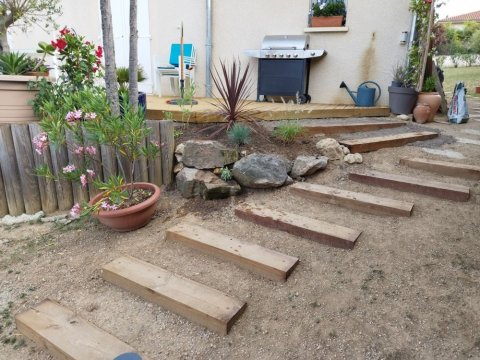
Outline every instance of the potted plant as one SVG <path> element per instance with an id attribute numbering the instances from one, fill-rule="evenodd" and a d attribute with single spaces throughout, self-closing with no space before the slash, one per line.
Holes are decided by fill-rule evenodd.
<path id="1" fill-rule="evenodd" d="M 394 114 L 411 114 L 418 98 L 418 93 L 412 85 L 411 78 L 411 72 L 409 68 L 398 65 L 394 67 L 392 85 L 388 87 L 389 95 L 389 103 L 390 111 Z"/>
<path id="2" fill-rule="evenodd" d="M 32 71 L 39 70 L 44 70 L 45 68 L 42 61 L 38 59 L 32 59 L 28 55 L 15 52 L 9 53 L 0 53 L 0 123 L 25 122 L 38 120 L 30 104 L 38 90 L 30 88 L 29 83 L 33 81 L 38 80 L 38 76 L 27 75 Z"/>
<path id="3" fill-rule="evenodd" d="M 128 99 L 128 93 L 129 73 L 129 69 L 126 67 L 117 67 L 116 70 L 117 80 L 119 84 L 119 94 L 120 102 L 122 102 L 122 99 Z M 146 108 L 146 92 L 139 92 L 138 97 L 138 101 L 139 105 L 143 107 L 144 111 Z M 147 79 L 143 69 L 140 65 L 137 70 L 137 82 L 141 82 Z"/>
<path id="4" fill-rule="evenodd" d="M 343 26 L 346 13 L 346 9 L 345 4 L 343 0 L 328 0 L 325 2 L 317 2 L 312 5 L 311 27 L 338 27 Z"/>
<path id="5" fill-rule="evenodd" d="M 134 182 L 134 174 L 136 165 L 142 157 L 150 159 L 159 155 L 160 143 L 144 143 L 151 130 L 147 127 L 142 107 L 134 108 L 124 99 L 122 116 L 112 112 L 105 89 L 95 85 L 95 80 L 102 75 L 100 60 L 104 51 L 67 28 L 60 30 L 60 36 L 51 44 L 62 62 L 59 68 L 62 72 L 59 83 L 39 82 L 39 92 L 33 103 L 37 113 L 42 119 L 40 124 L 43 131 L 33 139 L 35 151 L 40 154 L 48 146 L 53 152 L 67 145 L 70 156 L 70 163 L 57 164 L 56 174 L 45 165 L 37 169 L 38 175 L 54 179 L 60 179 L 79 182 L 83 188 L 92 187 L 103 191 L 91 199 L 89 203 L 75 204 L 69 213 L 73 217 L 91 215 L 97 218 L 104 224 L 118 231 L 130 231 L 145 225 L 153 215 L 160 196 L 160 190 L 155 184 Z M 96 175 L 93 165 L 100 160 L 96 155 L 99 148 L 91 143 L 116 151 L 119 167 L 119 171 L 103 181 Z"/>
<path id="6" fill-rule="evenodd" d="M 437 91 L 436 93 L 436 87 L 434 78 L 432 76 L 428 76 L 425 80 L 421 91 L 418 96 L 418 103 L 424 104 L 428 104 L 430 108 L 430 114 L 428 118 L 428 122 L 433 121 L 436 114 L 441 104 L 441 97 Z"/>
<path id="7" fill-rule="evenodd" d="M 71 158 L 69 163 L 58 165 L 62 170 L 60 174 L 54 175 L 53 170 L 44 165 L 36 170 L 38 175 L 57 180 L 79 181 L 85 189 L 89 184 L 102 192 L 98 194 L 87 203 L 82 204 L 76 203 L 70 211 L 72 217 L 92 215 L 102 223 L 117 231 L 130 231 L 141 227 L 148 223 L 154 213 L 160 194 L 159 186 L 149 183 L 134 183 L 135 167 L 141 157 L 151 159 L 159 155 L 160 147 L 158 143 L 143 144 L 151 129 L 147 127 L 142 107 L 135 109 L 124 102 L 122 116 L 112 116 L 104 89 L 93 87 L 65 95 L 63 104 L 54 105 L 48 101 L 44 104 L 42 120 L 40 124 L 43 131 L 32 140 L 36 151 L 41 154 L 44 149 L 51 145 L 50 149 L 58 149 L 65 144 L 74 155 L 83 160 L 78 162 Z M 94 143 L 116 149 L 120 167 L 119 173 L 103 181 L 96 176 L 93 165 L 98 159 L 96 146 L 86 145 L 85 139 L 89 144 Z"/>

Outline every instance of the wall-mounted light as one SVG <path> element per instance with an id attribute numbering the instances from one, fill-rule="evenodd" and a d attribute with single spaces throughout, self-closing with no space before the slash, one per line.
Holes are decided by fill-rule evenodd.
<path id="1" fill-rule="evenodd" d="M 405 45 L 407 43 L 408 39 L 408 31 L 403 31 L 401 34 L 400 40 L 400 44 Z"/>

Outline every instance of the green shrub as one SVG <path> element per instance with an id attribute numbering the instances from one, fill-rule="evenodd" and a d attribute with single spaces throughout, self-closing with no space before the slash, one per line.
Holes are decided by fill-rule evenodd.
<path id="1" fill-rule="evenodd" d="M 242 145 L 250 143 L 251 139 L 251 132 L 250 128 L 242 124 L 236 123 L 228 130 L 228 137 L 233 143 L 238 145 Z"/>
<path id="2" fill-rule="evenodd" d="M 304 134 L 305 130 L 303 126 L 297 121 L 286 121 L 280 125 L 273 130 L 273 135 L 281 140 L 285 143 L 290 143 Z"/>
<path id="3" fill-rule="evenodd" d="M 425 79 L 422 89 L 422 92 L 434 92 L 436 91 L 436 87 L 434 78 L 430 76 Z"/>
<path id="4" fill-rule="evenodd" d="M 0 72 L 7 75 L 21 75 L 31 70 L 32 61 L 26 54 L 22 54 L 17 52 L 12 52 L 10 53 L 4 53 L 0 54 Z"/>
<path id="5" fill-rule="evenodd" d="M 227 181 L 231 180 L 233 178 L 232 171 L 227 167 L 223 167 L 221 170 L 220 176 L 222 180 Z"/>

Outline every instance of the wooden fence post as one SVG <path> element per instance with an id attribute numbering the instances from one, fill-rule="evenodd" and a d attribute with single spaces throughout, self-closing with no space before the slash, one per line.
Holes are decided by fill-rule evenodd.
<path id="1" fill-rule="evenodd" d="M 153 183 L 159 186 L 163 185 L 162 184 L 162 163 L 161 156 L 159 156 L 154 159 L 150 159 L 148 162 L 148 166 L 149 182 Z M 160 144 L 161 143 L 159 122 L 154 120 L 147 120 L 147 124 L 152 130 L 149 136 L 147 141 Z"/>
<path id="2" fill-rule="evenodd" d="M 13 141 L 10 125 L 0 125 L 0 164 L 2 171 L 3 179 L 9 212 L 11 215 L 16 216 L 21 215 L 25 210 L 21 186 Z"/>
<path id="3" fill-rule="evenodd" d="M 1 168 L 0 166 L 0 217 L 4 217 L 3 216 L 8 214 L 8 207 L 5 188 L 4 185 L 2 173 Z"/>
<path id="4" fill-rule="evenodd" d="M 83 138 L 80 143 L 76 143 L 74 134 L 70 131 L 66 131 L 67 149 L 69 161 L 72 164 L 78 169 L 83 169 L 85 164 L 83 154 L 78 155 L 74 153 L 75 147 L 78 146 L 83 146 Z M 84 202 L 88 202 L 89 198 L 87 188 L 82 186 L 82 184 L 78 181 L 72 182 L 74 202 L 81 204 Z"/>
<path id="5" fill-rule="evenodd" d="M 34 214 L 42 209 L 40 196 L 40 192 L 36 175 L 35 174 L 35 164 L 33 156 L 33 151 L 31 143 L 31 139 L 28 126 L 27 124 L 12 124 L 11 128 L 14 145 L 20 178 L 20 180 L 25 208 L 26 214 Z"/>
<path id="6" fill-rule="evenodd" d="M 100 147 L 101 152 L 101 156 L 103 168 L 103 178 L 105 182 L 112 176 L 116 175 L 117 171 L 117 160 L 115 150 L 112 146 L 102 145 Z"/>
<path id="7" fill-rule="evenodd" d="M 55 184 L 54 180 L 48 179 L 44 177 L 39 176 L 38 180 L 40 195 L 41 202 L 43 211 L 47 213 L 53 212 L 58 208 L 57 201 L 57 196 L 56 191 Z M 50 150 L 48 147 L 44 149 L 41 155 L 33 150 L 33 154 L 34 158 L 35 166 L 38 167 L 45 165 L 50 169 L 52 169 L 52 162 L 51 157 Z M 29 127 L 31 139 L 32 139 L 40 133 L 41 133 L 41 129 L 38 123 L 29 123 Z"/>
<path id="8" fill-rule="evenodd" d="M 65 144 L 54 148 L 52 144 L 50 147 L 52 163 L 52 169 L 54 174 L 56 178 L 60 178 L 55 182 L 56 188 L 57 198 L 59 210 L 70 210 L 73 205 L 73 201 L 72 184 L 68 181 L 64 179 L 61 179 L 63 173 L 62 168 L 68 164 L 68 154 Z"/>
<path id="9" fill-rule="evenodd" d="M 88 155 L 92 159 L 91 168 L 95 173 L 95 178 L 101 180 L 103 179 L 103 172 L 102 165 L 101 150 L 99 145 L 95 142 L 91 140 L 89 136 L 88 132 L 84 127 L 83 132 L 83 142 L 85 147 L 90 146 L 96 149 L 96 155 Z M 94 187 L 92 183 L 88 183 L 89 194 L 89 198 L 92 199 L 95 195 L 99 193 L 100 191 Z"/>
<path id="10" fill-rule="evenodd" d="M 173 162 L 175 146 L 174 131 L 174 126 L 173 121 L 169 120 L 161 120 L 160 123 L 160 132 L 162 147 L 162 177 L 164 185 L 171 185 L 173 181 Z"/>

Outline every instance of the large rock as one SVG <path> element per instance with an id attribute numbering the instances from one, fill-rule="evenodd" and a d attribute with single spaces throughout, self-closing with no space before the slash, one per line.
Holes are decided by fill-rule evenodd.
<path id="1" fill-rule="evenodd" d="M 223 167 L 226 165 L 231 164 L 238 160 L 238 152 L 234 149 L 229 148 L 217 141 L 205 140 L 189 140 L 184 143 L 182 161 L 185 166 L 200 169 L 211 169 L 219 167 Z"/>
<path id="2" fill-rule="evenodd" d="M 328 163 L 328 157 L 322 156 L 298 156 L 294 161 L 291 173 L 291 177 L 295 179 L 304 176 L 308 176 L 326 167 Z"/>
<path id="3" fill-rule="evenodd" d="M 319 150 L 320 154 L 325 156 L 329 158 L 330 160 L 334 160 L 343 159 L 344 155 L 345 155 L 342 148 L 338 142 L 335 139 L 331 138 L 327 138 L 319 141 L 316 145 L 317 149 Z"/>
<path id="4" fill-rule="evenodd" d="M 233 176 L 238 182 L 242 186 L 253 188 L 263 188 L 280 187 L 284 184 L 292 167 L 291 162 L 281 156 L 273 154 L 256 154 L 254 153 L 243 158 L 235 163 L 233 169 Z"/>
<path id="5" fill-rule="evenodd" d="M 196 196 L 200 196 L 207 200 L 224 198 L 238 194 L 241 190 L 240 186 L 234 181 L 225 182 L 217 176 L 210 172 L 191 168 L 183 168 L 178 174 L 176 178 L 176 184 L 183 197 L 187 198 L 191 198 Z"/>

